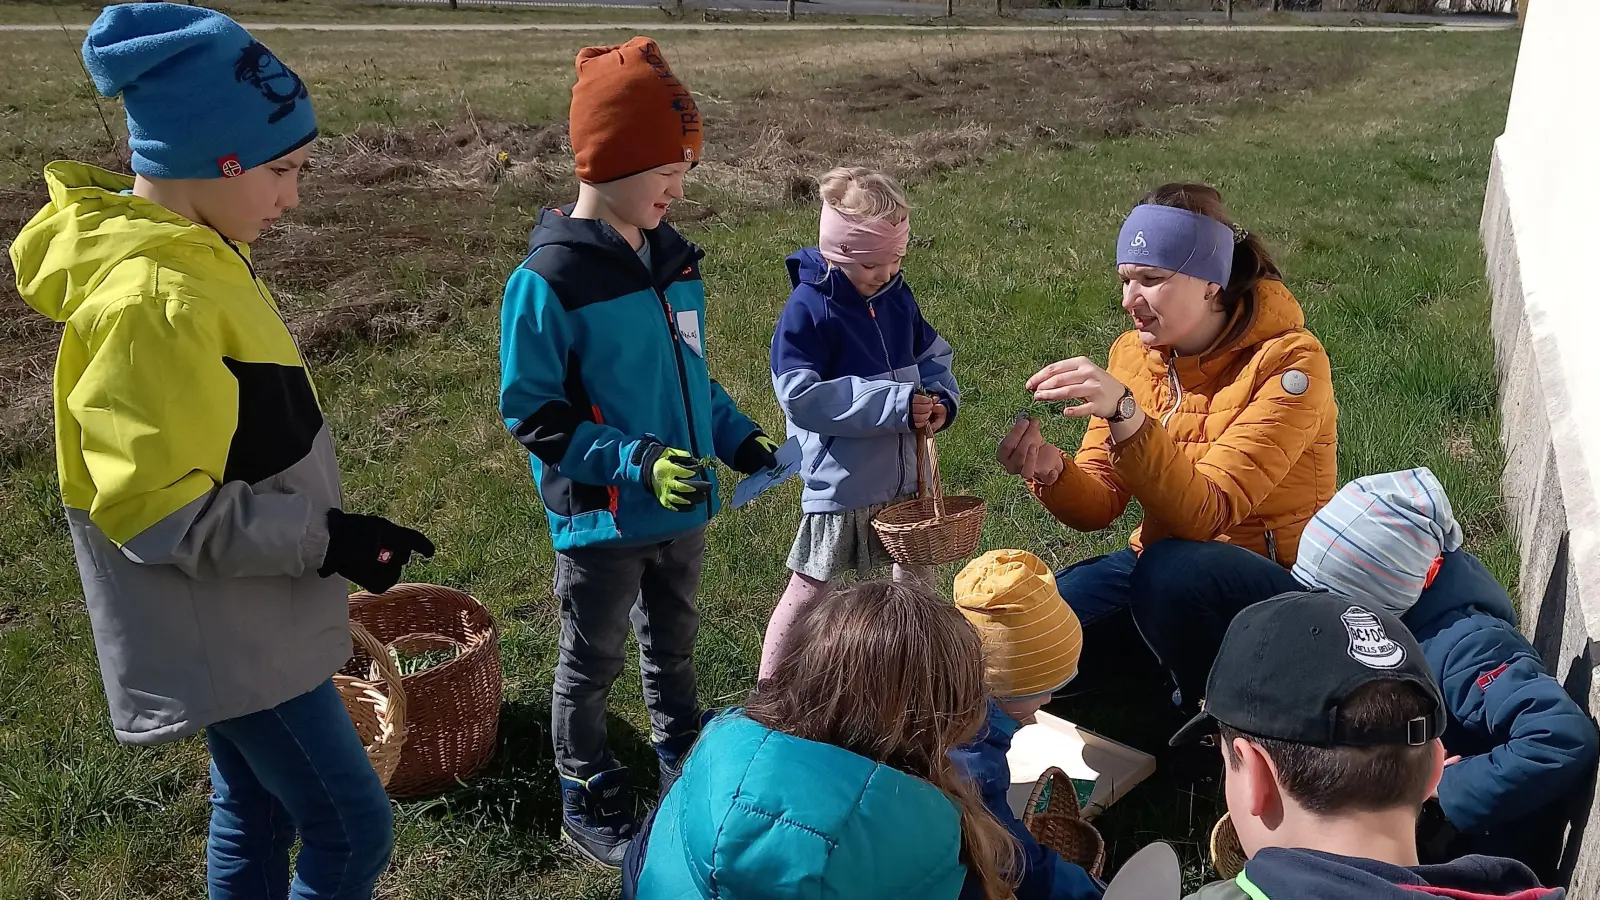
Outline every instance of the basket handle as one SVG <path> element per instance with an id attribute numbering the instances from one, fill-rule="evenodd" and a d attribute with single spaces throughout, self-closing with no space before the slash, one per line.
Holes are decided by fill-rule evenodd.
<path id="1" fill-rule="evenodd" d="M 403 707 L 406 701 L 401 675 L 392 660 L 385 645 L 380 641 L 365 627 L 352 619 L 349 624 L 351 635 L 354 642 L 371 660 L 368 681 L 382 681 L 393 703 L 398 703 Z"/>
<path id="2" fill-rule="evenodd" d="M 944 518 L 944 491 L 939 468 L 937 451 L 932 430 L 925 428 L 917 431 L 918 497 L 933 500 L 935 518 Z"/>

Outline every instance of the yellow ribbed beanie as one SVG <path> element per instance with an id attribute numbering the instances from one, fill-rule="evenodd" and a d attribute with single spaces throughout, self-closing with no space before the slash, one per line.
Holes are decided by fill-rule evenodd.
<path id="1" fill-rule="evenodd" d="M 1082 629 L 1077 617 L 1059 595 L 1053 572 L 1035 554 L 1018 550 L 994 550 L 969 563 L 954 580 L 955 602 L 980 635 L 986 655 L 991 689 L 998 699 L 1018 699 L 1058 690 L 1076 675 L 1082 648 Z"/>

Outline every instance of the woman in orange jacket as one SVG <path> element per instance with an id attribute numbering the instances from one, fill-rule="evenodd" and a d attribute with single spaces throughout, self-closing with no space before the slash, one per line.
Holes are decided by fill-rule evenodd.
<path id="1" fill-rule="evenodd" d="M 1127 219 L 1120 234 L 1117 258 L 1125 308 L 1135 326 L 1113 344 L 1104 370 L 1084 356 L 1052 363 L 1027 382 L 1037 401 L 1068 401 L 1067 417 L 1093 417 L 1075 457 L 1043 442 L 1037 420 L 1019 418 L 997 453 L 1006 471 L 1024 476 L 1035 496 L 1062 522 L 1082 532 L 1106 528 L 1137 498 L 1146 516 L 1125 550 L 1079 563 L 1058 575 L 1059 587 L 1087 629 L 1083 670 L 1093 675 L 1092 657 L 1125 659 L 1114 636 L 1134 625 L 1190 705 L 1198 700 L 1211 659 L 1188 648 L 1217 645 L 1236 609 L 1174 607 L 1165 588 L 1199 569 L 1226 572 L 1231 579 L 1270 578 L 1293 564 L 1304 525 L 1336 490 L 1336 410 L 1327 353 L 1305 326 L 1303 313 L 1260 240 L 1230 223 L 1219 192 L 1202 184 L 1168 184 L 1151 192 Z"/>

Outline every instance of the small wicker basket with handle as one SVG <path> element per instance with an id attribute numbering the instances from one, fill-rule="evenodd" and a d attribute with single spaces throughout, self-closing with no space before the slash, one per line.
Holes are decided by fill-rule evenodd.
<path id="1" fill-rule="evenodd" d="M 360 678 L 345 674 L 334 674 L 333 680 L 364 746 L 368 759 L 386 788 L 400 762 L 402 749 L 407 739 L 406 711 L 407 701 L 401 677 L 382 643 L 358 622 L 351 621 L 350 629 L 357 655 L 370 661 L 367 677 Z"/>
<path id="2" fill-rule="evenodd" d="M 924 430 L 918 433 L 917 450 L 918 498 L 889 506 L 874 516 L 873 525 L 885 547 L 894 560 L 902 565 L 935 566 L 964 560 L 971 556 L 978 546 L 986 511 L 986 504 L 981 498 L 964 495 L 945 496 L 932 432 Z"/>
<path id="3" fill-rule="evenodd" d="M 381 653 L 359 652 L 355 665 L 365 666 L 367 658 L 388 657 L 391 649 L 412 655 L 440 649 L 456 651 L 447 661 L 400 677 L 406 699 L 407 740 L 387 789 L 392 798 L 415 797 L 444 791 L 485 768 L 497 748 L 502 678 L 497 628 L 487 608 L 468 594 L 436 585 L 402 584 L 379 596 L 361 592 L 349 598 L 351 620 L 365 626 L 382 645 Z"/>
<path id="4" fill-rule="evenodd" d="M 1244 868 L 1247 858 L 1230 815 L 1225 813 L 1217 822 L 1212 830 L 1210 838 L 1210 851 L 1213 868 L 1222 880 L 1233 880 Z"/>
<path id="5" fill-rule="evenodd" d="M 1035 785 L 1022 818 L 1024 827 L 1043 846 L 1055 852 L 1067 861 L 1077 864 L 1095 878 L 1102 877 L 1106 859 L 1105 842 L 1097 829 L 1082 818 L 1075 785 L 1060 768 L 1052 767 L 1044 771 Z"/>

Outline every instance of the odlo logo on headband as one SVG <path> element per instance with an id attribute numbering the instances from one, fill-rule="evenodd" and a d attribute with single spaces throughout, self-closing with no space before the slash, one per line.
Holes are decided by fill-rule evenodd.
<path id="1" fill-rule="evenodd" d="M 1139 230 L 1135 235 L 1129 244 L 1130 250 L 1141 251 L 1141 255 L 1148 255 L 1147 243 L 1143 231 Z"/>

